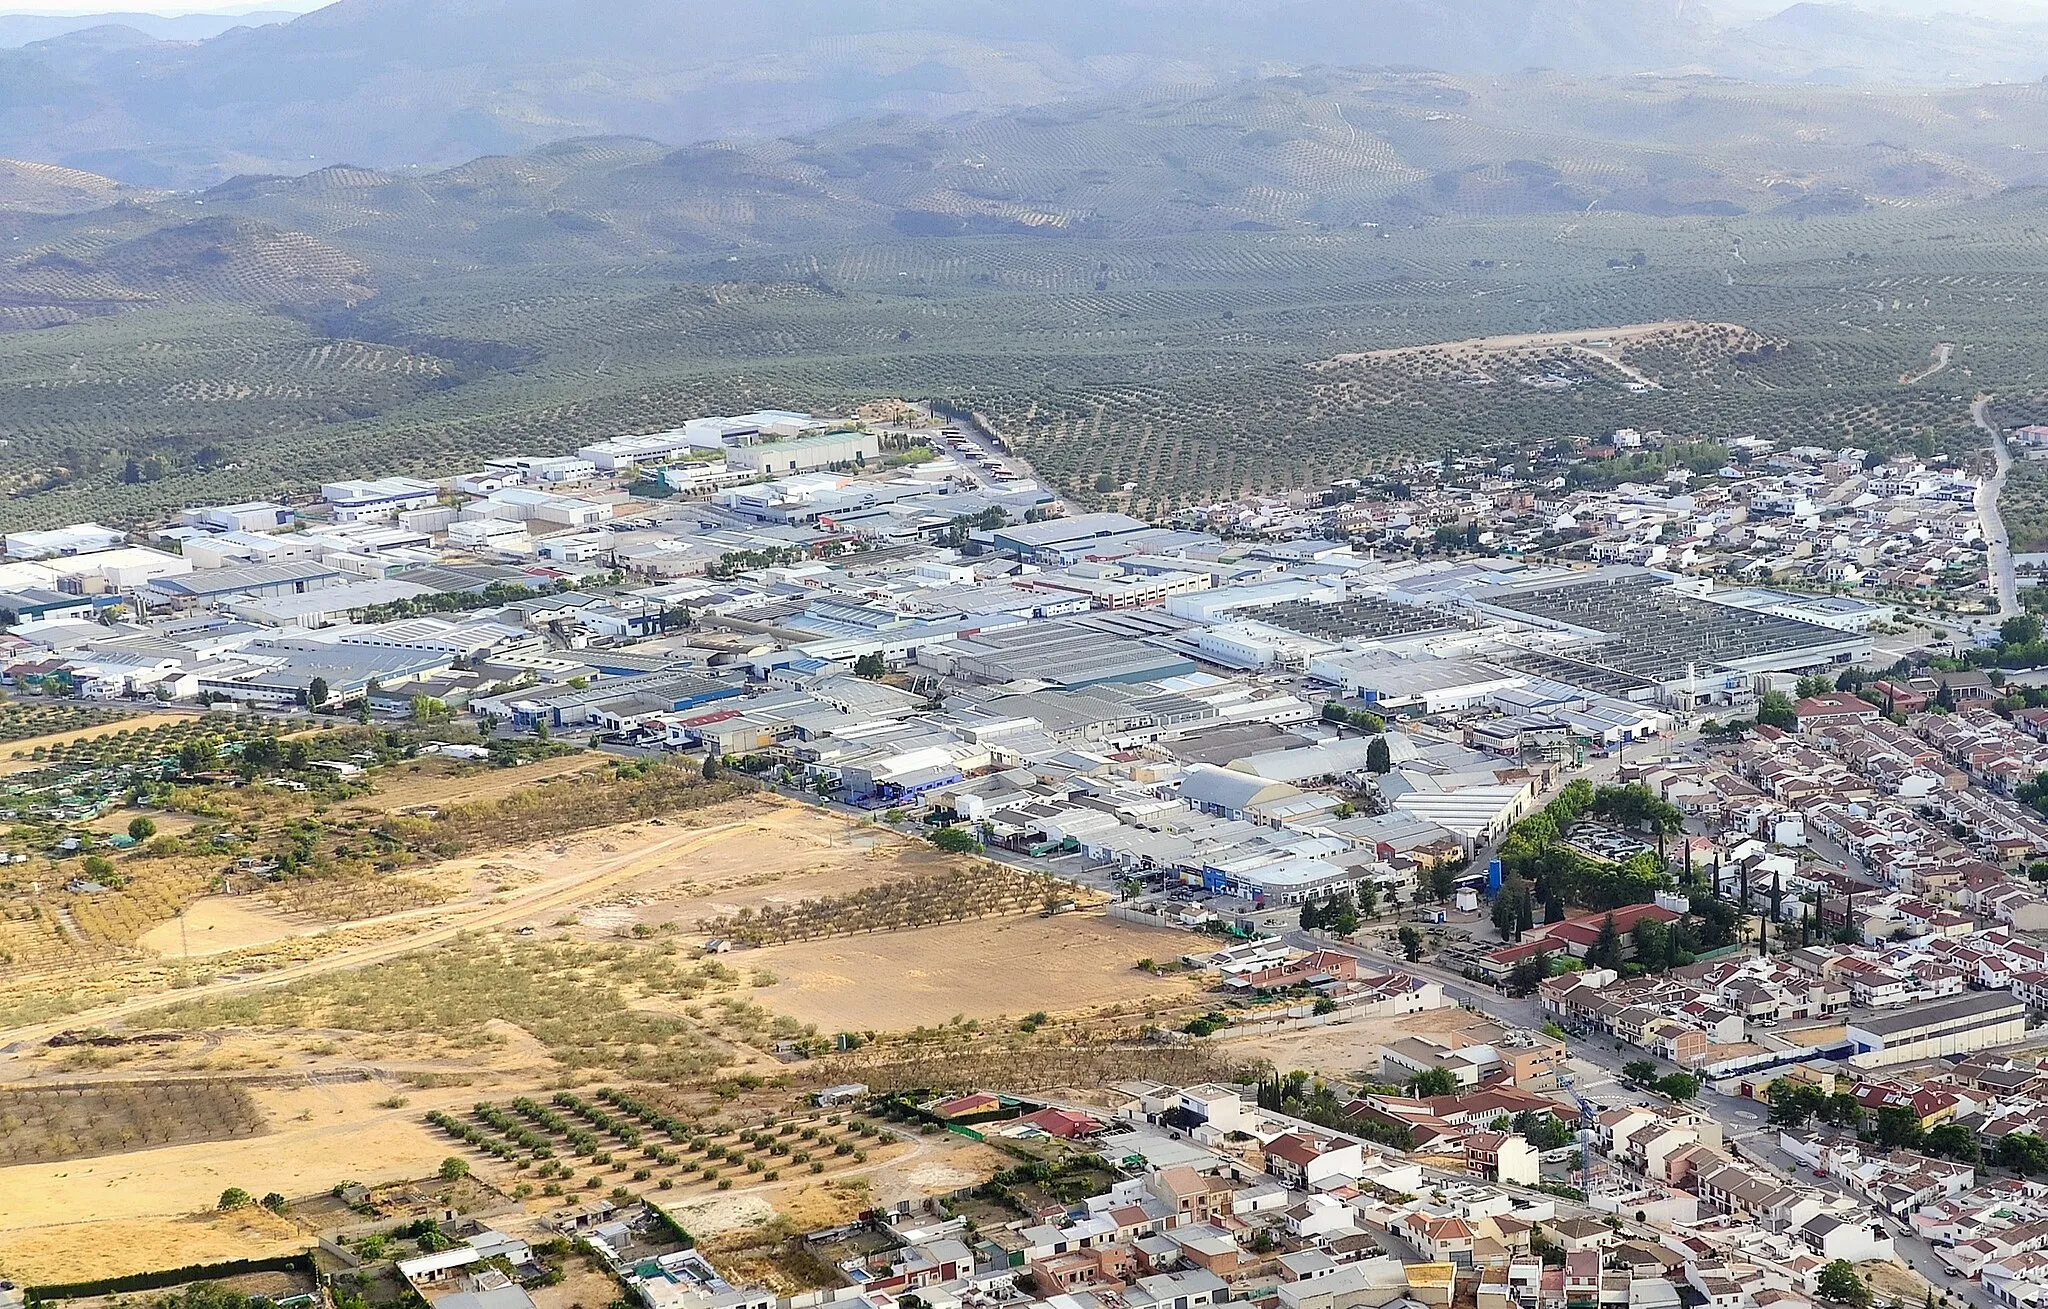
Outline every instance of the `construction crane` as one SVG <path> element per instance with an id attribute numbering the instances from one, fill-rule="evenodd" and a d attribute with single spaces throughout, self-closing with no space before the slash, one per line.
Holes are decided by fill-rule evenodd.
<path id="1" fill-rule="evenodd" d="M 1572 1095 L 1579 1108 L 1578 1138 L 1580 1163 L 1580 1178 L 1582 1187 L 1590 1198 L 1592 1191 L 1592 1179 L 1590 1169 L 1590 1144 L 1596 1128 L 1596 1108 L 1584 1096 L 1573 1090 Z"/>

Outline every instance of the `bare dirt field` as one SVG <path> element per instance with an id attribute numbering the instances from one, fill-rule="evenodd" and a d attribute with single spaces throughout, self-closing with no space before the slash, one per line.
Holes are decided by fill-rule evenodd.
<path id="1" fill-rule="evenodd" d="M 296 1253 L 305 1249 L 309 1238 L 296 1224 L 253 1206 L 226 1215 L 209 1213 L 170 1218 L 59 1221 L 23 1230 L 0 1230 L 0 1268 L 14 1281 L 26 1283 L 60 1283 L 177 1266 Z"/>
<path id="2" fill-rule="evenodd" d="M 460 802 L 489 802 L 529 785 L 601 767 L 607 757 L 589 751 L 507 768 L 498 768 L 482 763 L 450 761 L 431 757 L 378 770 L 370 795 L 350 802 L 350 807 L 361 806 L 387 812 Z"/>
<path id="3" fill-rule="evenodd" d="M 341 1180 L 377 1181 L 429 1175 L 450 1152 L 449 1143 L 426 1128 L 420 1116 L 428 1106 L 460 1110 L 476 1098 L 470 1087 L 404 1091 L 405 1107 L 384 1108 L 396 1088 L 373 1082 L 254 1089 L 251 1094 L 272 1126 L 270 1134 L 249 1139 L 160 1148 L 101 1158 L 0 1169 L 0 1265 L 16 1276 L 57 1276 L 43 1261 L 83 1260 L 94 1251 L 103 1256 L 98 1275 L 202 1261 L 165 1256 L 188 1233 L 225 1257 L 245 1257 L 305 1239 L 293 1224 L 204 1217 L 226 1187 L 238 1186 L 256 1196 L 275 1190 L 289 1197 L 324 1192 Z M 165 1232 L 164 1240 L 129 1244 L 126 1232 Z"/>
<path id="4" fill-rule="evenodd" d="M 1935 1291 L 1926 1278 L 1895 1261 L 1881 1260 L 1854 1265 L 1859 1273 L 1865 1276 L 1876 1302 L 1886 1304 L 1922 1305 Z"/>
<path id="5" fill-rule="evenodd" d="M 192 816 L 138 808 L 124 807 L 80 824 L 83 829 L 110 834 L 125 833 L 133 819 L 146 816 L 156 825 L 158 835 L 181 836 L 198 825 L 198 820 Z"/>
<path id="6" fill-rule="evenodd" d="M 90 1078 L 239 1077 L 263 1118 L 263 1135 L 0 1168 L 0 1272 L 38 1278 L 77 1276 L 95 1252 L 119 1249 L 118 1269 L 97 1258 L 90 1271 L 115 1271 L 266 1252 L 304 1242 L 267 1216 L 203 1217 L 227 1186 L 307 1198 L 347 1179 L 371 1183 L 426 1176 L 463 1147 L 424 1122 L 434 1108 L 465 1116 L 471 1105 L 603 1078 L 619 1084 L 618 1068 L 558 1062 L 576 1041 L 499 1021 L 506 1009 L 479 1011 L 491 1021 L 345 1029 L 356 1009 L 317 1004 L 280 1023 L 255 1001 L 298 982 L 342 983 L 358 969 L 503 953 L 557 972 L 519 1002 L 545 1020 L 565 979 L 628 978 L 640 960 L 679 981 L 692 973 L 696 925 L 721 914 L 844 893 L 884 880 L 967 867 L 925 845 L 787 803 L 753 799 L 462 858 L 416 874 L 447 893 L 444 902 L 301 936 L 312 928 L 246 899 L 210 896 L 193 904 L 181 936 L 175 923 L 144 934 L 144 945 L 167 953 L 145 992 L 0 1034 L 0 1083 L 49 1087 Z M 1178 955 L 1186 938 L 1075 912 L 1047 920 L 1032 913 L 736 952 L 722 957 L 725 990 L 639 997 L 677 1010 L 676 1021 L 704 1025 L 705 1043 L 737 1043 L 735 1059 L 765 1050 L 769 1019 L 886 1032 L 963 1016 L 988 1019 L 1186 1002 L 1196 994 L 1193 979 L 1138 972 L 1137 959 Z M 674 1187 L 710 1227 L 753 1224 L 793 1203 L 805 1210 L 853 1204 L 851 1188 L 885 1199 L 911 1198 L 981 1181 L 1003 1161 L 985 1147 L 947 1137 L 866 1143 L 870 1158 L 834 1157 L 829 1178 L 748 1184 L 714 1195 L 707 1180 Z M 59 1028 L 151 1032 L 153 1010 L 186 999 L 228 1003 L 232 1018 L 185 1025 L 177 1041 L 114 1047 L 46 1045 Z M 498 772 L 478 778 L 494 785 L 542 785 Z M 186 939 L 205 964 L 178 964 Z M 375 1070 L 374 1080 L 333 1080 L 361 1068 Z M 390 795 L 420 802 L 399 780 Z M 480 1176 L 496 1166 L 474 1157 Z"/>
<path id="7" fill-rule="evenodd" d="M 1390 360 L 1435 353 L 1509 353 L 1564 348 L 1602 349 L 1636 342 L 1662 333 L 1709 330 L 1742 333 L 1749 330 L 1726 324 L 1715 324 L 1689 320 L 1675 320 L 1555 333 L 1513 334 L 1339 355 L 1329 362 L 1348 363 L 1369 360 Z"/>
<path id="8" fill-rule="evenodd" d="M 563 1281 L 553 1286 L 535 1287 L 530 1293 L 536 1309 L 570 1309 L 609 1304 L 619 1298 L 619 1285 L 591 1260 L 569 1260 Z M 530 1239 L 539 1240 L 553 1234 L 535 1228 Z"/>
<path id="9" fill-rule="evenodd" d="M 584 907 L 578 916 L 579 936 L 616 935 L 638 925 L 694 932 L 700 923 L 741 910 L 836 895 L 883 880 L 948 866 L 949 858 L 925 845 L 798 806 L 767 808 L 753 805 L 748 829 L 719 844 L 647 860 L 634 875 L 620 879 L 612 891 Z M 658 842 L 671 829 L 636 823 L 552 845 L 548 860 L 562 867 L 611 858 Z"/>
<path id="10" fill-rule="evenodd" d="M 313 934 L 319 928 L 287 918 L 253 898 L 212 895 L 190 904 L 181 918 L 160 923 L 137 939 L 138 947 L 172 959 L 205 957 L 267 945 L 287 938 Z"/>
<path id="11" fill-rule="evenodd" d="M 1083 1010 L 1111 1004 L 1138 1005 L 1154 998 L 1172 1004 L 1195 994 L 1195 984 L 1185 976 L 1154 976 L 1134 968 L 1140 957 L 1170 958 L 1186 943 L 1185 935 L 1126 924 L 1097 915 L 1067 914 L 1051 919 L 1028 917 L 952 924 L 896 933 L 878 933 L 741 952 L 729 957 L 737 964 L 769 970 L 780 979 L 776 985 L 754 993 L 755 1001 L 826 1030 L 890 1030 L 945 1022 L 956 1014 L 981 1019 Z"/>
<path id="12" fill-rule="evenodd" d="M 1409 1036 L 1425 1036 L 1456 1046 L 1484 1042 L 1503 1034 L 1501 1026 L 1479 1012 L 1461 1008 L 1448 1008 L 1395 1018 L 1364 1018 L 1337 1024 L 1253 1036 L 1227 1041 L 1227 1052 L 1233 1057 L 1264 1058 L 1281 1070 L 1307 1069 L 1339 1077 L 1363 1071 L 1377 1077 L 1380 1045 Z"/>

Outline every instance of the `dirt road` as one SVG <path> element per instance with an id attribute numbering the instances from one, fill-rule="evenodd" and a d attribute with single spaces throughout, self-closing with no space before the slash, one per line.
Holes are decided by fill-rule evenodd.
<path id="1" fill-rule="evenodd" d="M 1971 415 L 1976 425 L 1990 435 L 1996 461 L 1996 472 L 1992 478 L 1980 483 L 1975 499 L 1975 506 L 1987 546 L 1987 568 L 1994 588 L 2000 621 L 2021 614 L 2015 571 L 2008 530 L 2001 516 L 1998 505 L 2013 462 L 2002 430 L 1989 419 L 1988 408 L 1991 397 L 1982 395 L 1972 404 Z"/>
<path id="2" fill-rule="evenodd" d="M 1946 370 L 1950 365 L 1954 348 L 1952 343 L 1943 342 L 1938 344 L 1930 354 L 1934 361 L 1930 367 L 1917 374 L 1908 375 L 1902 374 L 1899 380 L 1902 385 L 1913 385 L 1929 379 Z"/>
<path id="3" fill-rule="evenodd" d="M 259 974 L 216 983 L 201 989 L 139 996 L 0 1033 L 0 1044 L 39 1041 L 64 1030 L 108 1026 L 182 1001 L 266 989 L 313 976 L 363 967 L 454 939 L 464 933 L 501 926 L 583 902 L 593 894 L 628 881 L 671 860 L 760 827 L 760 818 L 747 818 L 700 829 L 688 829 L 648 847 L 641 848 L 574 873 L 545 880 L 514 894 L 439 906 L 437 910 L 457 920 L 410 935 Z M 344 924 L 332 930 L 345 931 L 352 925 Z"/>

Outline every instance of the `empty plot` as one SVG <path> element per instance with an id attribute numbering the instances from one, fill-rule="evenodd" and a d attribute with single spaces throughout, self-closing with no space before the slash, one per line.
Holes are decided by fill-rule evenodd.
<path id="1" fill-rule="evenodd" d="M 225 896 L 211 896 L 192 903 L 180 918 L 158 924 L 138 938 L 137 946 L 172 959 L 215 955 L 268 944 L 294 936 L 309 934 L 316 929 L 290 920 L 256 900 Z"/>
<path id="2" fill-rule="evenodd" d="M 826 1030 L 896 1030 L 915 1025 L 943 1023 L 956 1014 L 985 1020 L 1040 1011 L 1054 1013 L 1157 1000 L 1172 1002 L 1194 995 L 1195 985 L 1183 977 L 1158 977 L 1134 968 L 1140 957 L 1175 958 L 1188 939 L 1182 934 L 1136 927 L 1093 916 L 1065 915 L 935 926 L 912 931 L 843 938 L 744 952 L 734 960 L 775 973 L 781 981 L 752 995 L 758 1003 Z"/>

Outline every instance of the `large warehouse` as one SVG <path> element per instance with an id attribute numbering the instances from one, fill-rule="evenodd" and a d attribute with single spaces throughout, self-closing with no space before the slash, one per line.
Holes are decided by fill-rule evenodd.
<path id="1" fill-rule="evenodd" d="M 1727 698 L 1746 699 L 1757 675 L 1822 669 L 1870 658 L 1872 647 L 1869 635 L 1711 601 L 1682 590 L 1669 577 L 1641 569 L 1613 568 L 1591 571 L 1569 580 L 1497 587 L 1475 594 L 1467 603 L 1487 616 L 1549 631 L 1565 641 L 1543 651 L 1557 678 L 1610 690 L 1596 681 L 1602 673 L 1643 687 L 1629 696 L 1697 707 Z"/>
<path id="2" fill-rule="evenodd" d="M 1968 993 L 1851 1022 L 1846 1027 L 1845 1038 L 1857 1048 L 1848 1063 L 1859 1070 L 1880 1068 L 2020 1042 L 2026 1035 L 2026 1006 L 2009 992 Z"/>

